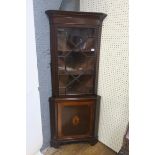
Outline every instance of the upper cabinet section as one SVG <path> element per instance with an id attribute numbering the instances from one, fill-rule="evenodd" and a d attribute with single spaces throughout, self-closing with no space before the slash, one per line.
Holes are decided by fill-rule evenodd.
<path id="1" fill-rule="evenodd" d="M 51 59 L 52 67 L 51 65 L 52 79 L 52 84 L 53 96 L 60 96 L 81 95 L 91 95 L 96 94 L 97 90 L 98 70 L 99 56 L 100 40 L 102 21 L 106 16 L 105 14 L 99 13 L 78 12 L 64 11 L 46 11 L 49 18 L 50 23 L 51 41 L 50 40 L 51 46 Z"/>

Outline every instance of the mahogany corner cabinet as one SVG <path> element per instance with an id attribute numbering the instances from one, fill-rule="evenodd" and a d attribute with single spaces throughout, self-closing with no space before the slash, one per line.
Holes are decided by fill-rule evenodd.
<path id="1" fill-rule="evenodd" d="M 50 26 L 50 40 L 51 66 L 52 88 L 52 96 L 49 100 L 50 108 L 51 136 L 51 146 L 56 148 L 63 144 L 73 143 L 80 142 L 87 142 L 93 145 L 98 141 L 98 128 L 99 112 L 100 96 L 97 95 L 98 72 L 99 64 L 100 38 L 101 38 L 102 21 L 107 15 L 103 13 L 79 12 L 65 11 L 47 10 L 46 13 L 48 15 Z"/>

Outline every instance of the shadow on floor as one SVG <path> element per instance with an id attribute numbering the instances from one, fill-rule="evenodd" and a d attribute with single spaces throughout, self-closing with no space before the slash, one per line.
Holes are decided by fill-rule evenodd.
<path id="1" fill-rule="evenodd" d="M 98 142 L 96 145 L 92 146 L 88 144 L 84 144 L 80 143 L 81 144 L 76 144 L 64 145 L 62 146 L 58 149 L 49 148 L 46 152 L 45 155 L 116 155 L 116 153 L 103 144 Z"/>

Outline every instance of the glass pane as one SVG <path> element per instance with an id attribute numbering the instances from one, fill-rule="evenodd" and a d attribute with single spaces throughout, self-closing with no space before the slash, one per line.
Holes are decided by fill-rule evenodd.
<path id="1" fill-rule="evenodd" d="M 86 68 L 87 59 L 86 61 L 86 56 L 84 55 L 80 52 L 71 52 L 67 57 L 66 55 L 65 61 L 66 67 L 66 71 L 71 72 L 81 71 L 84 70 L 85 66 Z"/>
<path id="2" fill-rule="evenodd" d="M 58 69 L 60 74 L 66 73 L 65 72 L 65 62 L 64 57 L 59 57 L 58 60 Z"/>
<path id="3" fill-rule="evenodd" d="M 58 57 L 58 66 L 59 74 L 66 74 L 64 73 L 73 74 L 82 74 L 80 73 L 90 74 L 92 73 L 93 75 L 95 63 L 95 57 L 90 57 L 80 52 L 71 52 L 65 57 Z"/>
<path id="4" fill-rule="evenodd" d="M 75 78 L 73 76 L 69 75 L 59 75 L 59 87 L 62 88 L 60 87 L 65 88 L 66 88 L 68 84 L 70 84 Z"/>
<path id="5" fill-rule="evenodd" d="M 66 90 L 66 93 L 69 94 L 89 94 L 93 93 L 93 76 L 91 75 L 83 75 L 79 77 L 69 85 L 68 86 Z"/>
<path id="6" fill-rule="evenodd" d="M 66 95 L 66 88 L 59 88 L 59 94 L 64 95 Z"/>
<path id="7" fill-rule="evenodd" d="M 77 76 L 73 75 L 59 75 L 59 93 L 62 94 L 89 94 L 93 93 L 93 76 L 91 75 L 75 75 Z"/>
<path id="8" fill-rule="evenodd" d="M 85 73 L 88 74 L 94 74 L 95 66 L 95 57 L 87 57 L 87 61 L 85 71 L 86 69 Z"/>
<path id="9" fill-rule="evenodd" d="M 58 28 L 57 39 L 58 37 L 58 51 L 63 51 L 61 52 L 70 51 L 80 51 L 78 50 L 86 51 L 90 51 L 94 52 L 95 50 L 95 29 L 91 28 Z M 60 55 L 60 52 L 59 53 Z"/>
<path id="10" fill-rule="evenodd" d="M 57 44 L 58 47 L 58 51 L 65 51 L 69 50 L 68 46 L 67 45 L 67 31 L 64 30 L 66 29 L 59 28 L 58 31 L 57 35 L 58 39 L 58 43 L 57 41 L 58 45 Z"/>

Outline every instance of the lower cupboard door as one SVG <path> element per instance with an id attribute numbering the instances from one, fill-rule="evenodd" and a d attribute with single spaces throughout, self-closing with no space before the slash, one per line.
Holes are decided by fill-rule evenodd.
<path id="1" fill-rule="evenodd" d="M 57 102 L 58 121 L 58 138 L 81 138 L 88 137 L 92 136 L 93 133 L 94 119 L 95 100 L 90 100 L 88 101 L 63 101 Z"/>

